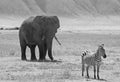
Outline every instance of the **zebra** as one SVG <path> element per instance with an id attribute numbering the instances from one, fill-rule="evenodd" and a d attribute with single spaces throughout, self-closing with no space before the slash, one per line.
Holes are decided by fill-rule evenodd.
<path id="1" fill-rule="evenodd" d="M 99 79 L 101 78 L 99 77 L 99 68 L 100 68 L 101 62 L 102 60 L 101 60 L 101 56 L 103 56 L 103 58 L 106 58 L 107 57 L 105 52 L 105 49 L 104 49 L 104 44 L 101 45 L 100 44 L 97 50 L 96 53 L 92 54 L 92 55 L 87 54 L 87 52 L 82 53 L 82 76 L 84 76 L 85 66 L 86 65 L 87 78 L 89 78 L 89 74 L 88 71 L 90 66 L 93 66 L 94 67 L 94 79 L 96 79 L 96 70 L 97 70 L 97 77 Z M 87 54 L 87 55 L 86 55 Z"/>

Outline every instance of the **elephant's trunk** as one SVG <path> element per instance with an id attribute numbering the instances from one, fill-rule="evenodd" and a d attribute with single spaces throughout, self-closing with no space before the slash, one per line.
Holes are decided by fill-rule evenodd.
<path id="1" fill-rule="evenodd" d="M 55 38 L 59 45 L 61 45 L 61 44 L 55 35 Z"/>

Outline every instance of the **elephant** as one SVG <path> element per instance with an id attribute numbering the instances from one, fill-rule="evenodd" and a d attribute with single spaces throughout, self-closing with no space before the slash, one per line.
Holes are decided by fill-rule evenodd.
<path id="1" fill-rule="evenodd" d="M 52 47 L 53 37 L 54 39 L 54 36 L 57 41 L 57 37 L 54 35 L 57 33 L 57 29 L 60 27 L 60 23 L 58 17 L 56 16 L 37 16 L 35 17 L 30 17 L 24 21 L 23 22 L 21 25 L 20 29 L 19 30 L 19 38 L 21 50 L 21 59 L 23 60 L 27 60 L 26 57 L 26 47 L 29 47 L 31 52 L 31 61 L 33 61 L 37 60 L 35 54 L 35 47 L 38 46 L 39 50 L 39 61 L 43 60 L 42 61 L 46 59 L 45 57 L 46 57 L 47 52 L 48 50 L 48 55 L 52 62 L 54 59 L 52 55 Z"/>

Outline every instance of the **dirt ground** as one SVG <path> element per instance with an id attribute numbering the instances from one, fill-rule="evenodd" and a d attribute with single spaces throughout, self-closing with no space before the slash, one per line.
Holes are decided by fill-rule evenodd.
<path id="1" fill-rule="evenodd" d="M 48 56 L 47 57 L 48 61 L 46 62 L 31 62 L 29 61 L 30 57 L 29 47 L 27 50 L 27 57 L 28 61 L 21 61 L 20 56 L 21 56 L 20 51 L 19 41 L 18 36 L 18 31 L 0 31 L 0 82 L 88 82 L 86 81 L 93 82 L 119 82 L 120 80 L 120 35 L 119 33 L 115 34 L 113 34 L 117 32 L 115 31 L 114 33 L 110 31 L 107 33 L 101 31 L 97 34 L 96 32 L 91 33 L 87 32 L 70 32 L 72 31 L 60 32 L 57 35 L 57 36 L 62 45 L 63 46 L 59 46 L 55 40 L 53 42 L 53 55 L 57 62 L 50 62 Z M 103 59 L 103 64 L 101 65 L 100 72 L 100 80 L 93 79 L 93 70 L 91 67 L 89 71 L 90 73 L 90 79 L 81 76 L 81 55 L 82 51 L 87 50 L 89 50 L 94 53 L 95 51 L 96 53 L 97 46 L 102 43 L 104 43 L 107 56 L 107 58 L 105 59 Z M 38 56 L 39 58 L 37 46 L 36 49 L 36 55 L 38 59 Z"/>

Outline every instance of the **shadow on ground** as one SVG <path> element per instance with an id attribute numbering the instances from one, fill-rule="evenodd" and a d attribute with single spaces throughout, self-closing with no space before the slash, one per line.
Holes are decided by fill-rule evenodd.
<path id="1" fill-rule="evenodd" d="M 60 60 L 52 60 L 54 61 L 48 60 L 36 60 L 32 61 L 30 60 L 25 60 L 28 62 L 49 62 L 58 63 L 62 63 L 62 61 Z"/>

